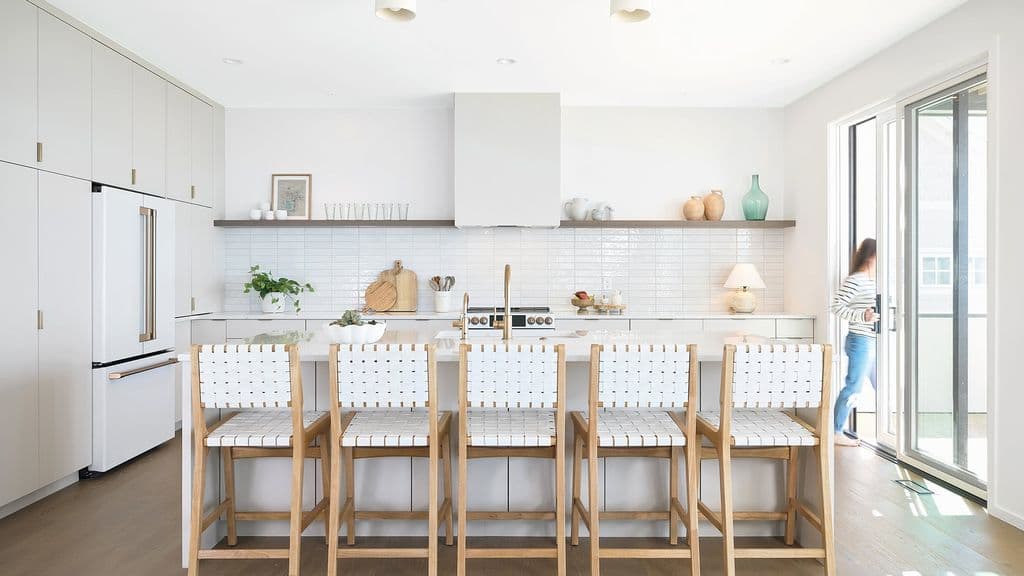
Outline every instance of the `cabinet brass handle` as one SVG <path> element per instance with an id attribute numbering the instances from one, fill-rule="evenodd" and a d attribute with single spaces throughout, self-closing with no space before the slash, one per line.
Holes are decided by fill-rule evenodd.
<path id="1" fill-rule="evenodd" d="M 137 172 L 135 168 L 131 168 L 131 183 L 132 185 L 136 185 L 137 177 Z"/>
<path id="2" fill-rule="evenodd" d="M 193 186 L 190 186 L 190 190 L 191 198 L 194 199 L 195 199 L 196 195 L 196 189 L 195 185 L 191 185 Z"/>
<path id="3" fill-rule="evenodd" d="M 43 311 L 41 310 L 37 310 L 37 328 L 38 330 L 42 330 L 44 328 Z"/>
<path id="4" fill-rule="evenodd" d="M 194 297 L 192 297 L 190 306 L 191 306 L 191 310 L 193 313 L 196 309 L 196 298 Z"/>
<path id="5" fill-rule="evenodd" d="M 36 145 L 36 150 L 37 162 L 41 163 L 43 160 L 43 143 L 41 142 L 37 142 Z"/>

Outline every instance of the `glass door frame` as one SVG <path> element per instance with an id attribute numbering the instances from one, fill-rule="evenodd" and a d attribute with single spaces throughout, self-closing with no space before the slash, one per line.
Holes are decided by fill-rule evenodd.
<path id="1" fill-rule="evenodd" d="M 903 140 L 902 107 L 893 106 L 876 114 L 876 151 L 877 231 L 876 284 L 882 309 L 877 310 L 880 319 L 877 346 L 876 379 L 879 385 L 876 394 L 876 438 L 879 448 L 894 454 L 899 451 L 899 431 L 902 425 L 904 381 L 902 369 L 904 333 L 901 313 L 904 309 L 899 282 L 903 277 L 903 195 L 902 146 Z M 887 129 L 894 124 L 896 129 L 895 137 L 889 140 Z M 890 432 L 889 421 L 892 414 L 896 415 L 896 426 Z M 895 406 L 890 405 L 890 396 L 896 397 Z M 890 150 L 894 145 L 895 153 Z M 890 389 L 896 392 L 890 395 Z"/>
<path id="2" fill-rule="evenodd" d="M 981 83 L 988 81 L 986 70 L 971 72 L 921 98 L 903 103 L 905 155 L 905 252 L 904 298 L 905 370 L 903 436 L 900 458 L 919 468 L 983 498 L 987 496 L 987 485 L 966 469 L 967 416 L 968 410 L 966 350 L 967 344 L 967 293 L 959 288 L 959 282 L 953 282 L 953 330 L 956 340 L 953 362 L 953 385 L 954 457 L 963 467 L 945 463 L 915 448 L 917 392 L 917 322 L 918 312 L 917 289 L 919 278 L 917 222 L 917 159 L 916 118 L 914 110 L 960 94 Z M 966 211 L 959 208 L 967 203 L 968 173 L 966 168 L 967 148 L 967 133 L 959 129 L 958 117 L 967 118 L 967 98 L 960 98 L 954 111 L 954 187 L 953 191 L 954 229 L 953 269 L 959 272 L 968 262 L 957 262 L 961 256 L 966 257 L 966 231 Z M 963 160 L 963 170 L 959 164 Z"/>

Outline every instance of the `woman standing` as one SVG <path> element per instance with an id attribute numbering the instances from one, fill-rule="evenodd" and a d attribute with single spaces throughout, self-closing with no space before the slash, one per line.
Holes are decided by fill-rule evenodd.
<path id="1" fill-rule="evenodd" d="M 870 380 L 872 387 L 877 389 L 875 360 L 876 346 L 875 322 L 877 315 L 874 308 L 876 300 L 875 273 L 876 253 L 876 241 L 872 237 L 862 241 L 851 262 L 851 272 L 835 295 L 831 307 L 832 312 L 849 323 L 849 329 L 845 344 L 845 352 L 848 357 L 848 368 L 844 386 L 838 396 L 834 411 L 835 443 L 844 446 L 857 446 L 859 441 L 846 436 L 842 432 L 856 396 L 860 393 L 865 379 Z"/>

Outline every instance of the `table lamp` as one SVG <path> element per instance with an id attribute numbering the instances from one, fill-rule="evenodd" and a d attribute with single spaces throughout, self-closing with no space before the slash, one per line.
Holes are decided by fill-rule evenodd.
<path id="1" fill-rule="evenodd" d="M 755 266 L 749 263 L 737 263 L 732 270 L 724 284 L 725 288 L 735 289 L 731 299 L 730 306 L 734 313 L 741 313 L 748 314 L 754 312 L 756 308 L 755 295 L 748 289 L 753 288 L 764 289 L 765 285 Z"/>

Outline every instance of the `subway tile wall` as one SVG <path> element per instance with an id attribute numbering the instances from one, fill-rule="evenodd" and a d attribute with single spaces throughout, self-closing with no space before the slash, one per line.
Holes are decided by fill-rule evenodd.
<path id="1" fill-rule="evenodd" d="M 388 228 L 383 227 L 311 228 L 229 228 L 224 230 L 225 310 L 231 312 L 259 312 L 258 298 L 241 292 L 251 265 L 313 285 L 315 293 L 301 295 L 302 311 L 337 313 L 362 306 L 364 288 L 397 259 L 419 275 L 419 312 L 433 311 L 433 297 L 427 280 L 433 275 L 456 276 L 455 295 L 468 291 L 473 305 L 502 305 L 504 263 L 512 264 L 512 304 L 550 306 L 555 310 L 571 310 L 570 294 L 581 289 L 593 294 L 621 290 L 628 313 L 699 314 L 727 312 L 728 290 L 721 287 L 736 262 L 751 262 L 757 267 L 768 288 L 755 291 L 761 312 L 783 312 L 783 230 L 774 229 L 520 229 Z M 459 306 L 460 297 L 454 297 L 453 306 Z"/>

